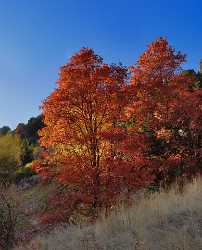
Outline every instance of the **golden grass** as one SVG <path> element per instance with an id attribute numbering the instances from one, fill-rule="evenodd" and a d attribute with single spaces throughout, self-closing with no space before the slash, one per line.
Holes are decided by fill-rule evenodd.
<path id="1" fill-rule="evenodd" d="M 140 200 L 129 209 L 122 208 L 112 213 L 110 217 L 106 219 L 102 217 L 93 225 L 70 226 L 57 228 L 48 235 L 40 235 L 26 247 L 17 248 L 16 250 L 24 250 L 28 249 L 43 250 L 202 250 L 202 180 L 200 179 L 192 183 L 187 185 L 183 194 L 179 193 L 174 186 L 169 192 L 161 192 L 152 194 L 149 198 L 143 198 Z"/>

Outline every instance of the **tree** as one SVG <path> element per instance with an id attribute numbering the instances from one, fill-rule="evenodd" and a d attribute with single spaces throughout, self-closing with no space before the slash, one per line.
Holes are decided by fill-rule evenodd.
<path id="1" fill-rule="evenodd" d="M 7 135 L 0 137 L 0 182 L 6 184 L 11 182 L 15 180 L 16 169 L 21 165 L 22 147 L 21 141 L 19 137 L 15 135 L 11 134 L 7 134 Z"/>
<path id="2" fill-rule="evenodd" d="M 69 203 L 74 200 L 78 203 L 88 205 L 95 210 L 101 207 L 110 205 L 128 186 L 130 181 L 136 188 L 140 186 L 140 182 L 135 186 L 133 181 L 141 179 L 142 185 L 147 181 L 140 177 L 140 173 L 136 171 L 128 164 L 121 165 L 122 161 L 118 154 L 118 145 L 124 138 L 124 129 L 117 124 L 120 119 L 127 101 L 125 80 L 127 76 L 127 69 L 119 65 L 109 65 L 104 63 L 102 58 L 94 54 L 93 49 L 83 48 L 76 54 L 71 57 L 70 62 L 65 65 L 61 68 L 60 77 L 57 83 L 57 87 L 52 93 L 44 102 L 42 106 L 45 126 L 40 132 L 40 140 L 41 146 L 45 148 L 40 160 L 35 162 L 34 169 L 44 176 L 53 177 L 67 185 L 71 191 L 67 192 L 66 206 L 70 207 Z"/>
<path id="3" fill-rule="evenodd" d="M 42 120 L 42 116 L 40 115 L 36 117 L 33 117 L 29 119 L 27 124 L 21 123 L 18 124 L 16 128 L 15 133 L 22 139 L 23 139 L 27 140 L 29 144 L 37 144 L 38 138 L 39 140 L 38 134 L 38 130 L 39 130 L 44 126 Z"/>
<path id="4" fill-rule="evenodd" d="M 25 124 L 23 123 L 19 123 L 16 128 L 15 130 L 15 134 L 17 135 L 22 139 L 24 139 L 28 137 L 27 128 Z"/>
<path id="5" fill-rule="evenodd" d="M 159 38 L 148 46 L 148 49 L 142 54 L 137 62 L 131 69 L 131 81 L 130 90 L 133 95 L 131 103 L 127 108 L 128 119 L 134 119 L 135 123 L 133 130 L 140 132 L 141 130 L 150 140 L 150 151 L 151 159 L 156 159 L 156 175 L 158 180 L 164 180 L 164 182 L 170 182 L 177 176 L 187 175 L 192 176 L 200 172 L 201 160 L 201 119 L 202 115 L 201 102 L 201 89 L 192 88 L 193 82 L 193 78 L 186 74 L 182 74 L 180 66 L 185 60 L 185 55 L 175 51 L 169 44 L 167 40 L 163 38 Z"/>
<path id="6" fill-rule="evenodd" d="M 181 74 L 183 76 L 189 77 L 192 81 L 192 89 L 201 88 L 202 82 L 201 78 L 201 74 L 199 72 L 197 73 L 192 69 L 188 69 L 190 70 L 183 70 Z"/>
<path id="7" fill-rule="evenodd" d="M 0 128 L 0 135 L 5 135 L 9 132 L 11 131 L 10 127 L 6 126 L 4 126 Z"/>

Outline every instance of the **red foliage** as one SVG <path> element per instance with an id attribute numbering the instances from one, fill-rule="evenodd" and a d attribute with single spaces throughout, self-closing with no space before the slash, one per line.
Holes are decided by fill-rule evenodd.
<path id="1" fill-rule="evenodd" d="M 174 49 L 170 47 L 166 39 L 161 38 L 154 41 L 140 57 L 135 66 L 131 67 L 131 91 L 135 93 L 134 97 L 131 103 L 127 108 L 128 114 L 128 118 L 132 117 L 135 121 L 135 128 L 147 132 L 153 140 L 153 151 L 150 156 L 155 156 L 158 161 L 158 172 L 160 179 L 169 179 L 169 182 L 175 176 L 185 174 L 191 176 L 200 171 L 201 159 L 201 153 L 199 152 L 201 147 L 201 128 L 202 118 L 201 100 L 202 94 L 201 89 L 192 90 L 191 86 L 193 79 L 187 76 L 181 76 L 180 66 L 185 60 L 185 56 L 180 53 L 176 53 Z"/>
<path id="2" fill-rule="evenodd" d="M 154 181 L 164 181 L 169 183 L 179 175 L 193 176 L 200 172 L 201 161 L 202 109 L 201 97 L 202 97 L 201 89 L 195 89 L 191 87 L 193 80 L 190 76 L 182 76 L 180 66 L 185 60 L 185 56 L 171 48 L 165 38 L 159 38 L 149 46 L 147 50 L 142 54 L 136 64 L 131 69 L 131 78 L 129 84 L 127 80 L 127 69 L 121 66 L 105 64 L 101 57 L 97 56 L 91 49 L 81 49 L 79 53 L 73 55 L 69 62 L 61 68 L 60 77 L 57 83 L 57 87 L 42 105 L 45 126 L 40 132 L 40 142 L 45 151 L 39 160 L 35 162 L 34 169 L 47 178 L 54 178 L 68 186 L 68 192 L 62 197 L 55 198 L 55 203 L 59 210 L 55 209 L 55 218 L 59 220 L 72 211 L 78 203 L 94 209 L 109 206 L 119 198 L 123 192 L 127 196 L 132 192 L 148 185 Z"/>
<path id="3" fill-rule="evenodd" d="M 136 167 L 131 163 L 124 161 L 118 154 L 119 146 L 126 136 L 123 128 L 117 126 L 117 121 L 121 120 L 125 106 L 128 101 L 126 93 L 126 85 L 127 69 L 121 66 L 104 64 L 101 57 L 95 55 L 91 49 L 81 49 L 79 53 L 75 54 L 66 65 L 61 68 L 60 77 L 57 83 L 57 87 L 52 93 L 44 102 L 42 106 L 45 126 L 40 132 L 41 139 L 40 140 L 41 146 L 46 149 L 40 160 L 36 161 L 33 168 L 44 176 L 47 177 L 55 178 L 69 187 L 69 194 L 73 192 L 75 197 L 80 197 L 79 202 L 95 209 L 105 206 L 108 206 L 118 198 L 122 192 L 130 188 L 134 190 L 143 186 L 150 181 L 150 177 L 138 164 L 146 166 L 146 161 L 142 159 L 142 154 L 136 155 Z M 69 204 L 73 201 L 68 198 L 66 203 Z M 141 155 L 141 160 L 137 158 Z"/>

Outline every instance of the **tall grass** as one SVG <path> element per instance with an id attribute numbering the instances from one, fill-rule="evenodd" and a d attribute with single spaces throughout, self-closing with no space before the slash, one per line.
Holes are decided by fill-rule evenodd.
<path id="1" fill-rule="evenodd" d="M 15 250 L 33 249 L 40 250 L 198 250 L 202 249 L 202 180 L 198 179 L 191 184 L 186 185 L 184 193 L 178 193 L 177 187 L 173 187 L 169 192 L 162 191 L 140 199 L 134 203 L 132 207 L 128 209 L 122 207 L 113 212 L 107 219 L 101 216 L 95 224 L 89 225 L 74 226 L 58 227 L 48 235 L 41 235 L 37 237 L 27 247 L 23 246 Z"/>

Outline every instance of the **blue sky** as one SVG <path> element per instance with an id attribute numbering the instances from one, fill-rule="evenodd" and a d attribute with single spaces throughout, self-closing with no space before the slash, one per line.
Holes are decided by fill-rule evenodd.
<path id="1" fill-rule="evenodd" d="M 91 47 L 109 63 L 116 63 L 121 62 L 125 65 L 133 64 L 149 43 L 159 36 L 166 36 L 175 48 L 187 54 L 187 62 L 183 67 L 198 69 L 199 62 L 202 57 L 202 0 L 169 0 L 126 0 L 122 1 L 116 0 L 89 1 L 85 0 L 33 0 L 0 0 L 0 126 L 7 125 L 13 128 L 20 122 L 25 122 L 31 117 L 39 114 L 39 107 L 41 102 L 53 89 L 58 76 L 59 67 L 65 63 L 71 55 L 82 47 Z"/>

